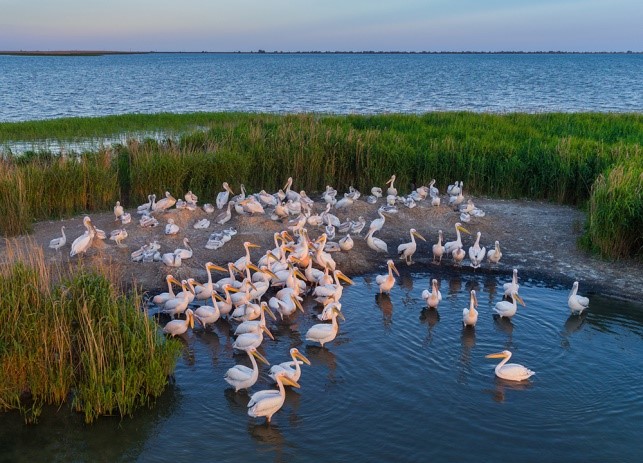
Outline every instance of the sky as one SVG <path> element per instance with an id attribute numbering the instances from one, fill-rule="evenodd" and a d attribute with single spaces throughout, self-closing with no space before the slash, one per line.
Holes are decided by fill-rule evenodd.
<path id="1" fill-rule="evenodd" d="M 132 51 L 340 51 L 596 51 L 643 51 L 643 1 L 639 0 L 227 0 L 0 0 L 0 50 L 109 50 Z"/>

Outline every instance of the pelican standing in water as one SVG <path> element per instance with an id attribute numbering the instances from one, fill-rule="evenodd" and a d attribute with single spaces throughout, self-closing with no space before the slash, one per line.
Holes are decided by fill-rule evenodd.
<path id="1" fill-rule="evenodd" d="M 248 389 L 256 383 L 259 373 L 258 365 L 255 358 L 259 360 L 266 365 L 270 365 L 268 361 L 258 352 L 255 347 L 251 347 L 245 350 L 252 364 L 252 369 L 244 365 L 237 365 L 227 370 L 224 376 L 224 380 L 229 384 L 235 388 L 235 392 L 237 392 L 241 389 Z"/>
<path id="2" fill-rule="evenodd" d="M 173 320 L 167 323 L 163 328 L 163 332 L 172 336 L 176 336 L 181 335 L 185 333 L 189 327 L 194 328 L 194 315 L 192 309 L 186 309 L 186 320 Z"/>
<path id="3" fill-rule="evenodd" d="M 208 324 L 214 324 L 220 317 L 220 311 L 217 302 L 215 298 L 218 294 L 215 296 L 216 293 L 212 293 L 211 296 L 212 302 L 212 306 L 204 305 L 198 307 L 194 312 L 195 317 L 201 324 L 205 329 Z"/>
<path id="4" fill-rule="evenodd" d="M 407 265 L 413 264 L 412 257 L 416 250 L 417 246 L 415 239 L 416 237 L 425 241 L 427 240 L 415 230 L 417 229 L 411 228 L 410 231 L 410 235 L 411 241 L 407 243 L 400 244 L 398 247 L 398 254 L 400 257 L 400 259 L 404 259 Z"/>
<path id="5" fill-rule="evenodd" d="M 339 326 L 337 320 L 338 316 L 344 319 L 344 318 L 340 311 L 337 307 L 333 307 L 331 314 L 331 323 L 314 324 L 307 332 L 305 336 L 306 340 L 320 343 L 322 347 L 328 342 L 334 340 L 338 332 Z"/>
<path id="6" fill-rule="evenodd" d="M 57 251 L 66 244 L 65 225 L 61 226 L 61 232 L 62 236 L 52 239 L 49 244 L 49 248 L 51 248 Z"/>
<path id="7" fill-rule="evenodd" d="M 182 283 L 176 279 L 171 275 L 168 274 L 166 277 L 166 282 L 168 286 L 168 291 L 159 294 L 153 297 L 153 302 L 158 305 L 164 305 L 167 301 L 176 297 L 173 291 L 172 283 L 177 284 L 179 287 Z"/>
<path id="8" fill-rule="evenodd" d="M 478 230 L 476 240 L 474 245 L 469 248 L 469 256 L 471 261 L 471 265 L 474 269 L 479 267 L 484 258 L 486 254 L 486 248 L 480 246 L 481 232 Z"/>
<path id="9" fill-rule="evenodd" d="M 507 283 L 504 283 L 503 287 L 504 291 L 504 297 L 510 297 L 512 293 L 517 293 L 519 289 L 518 278 L 518 270 L 513 268 L 513 272 L 512 281 Z"/>
<path id="10" fill-rule="evenodd" d="M 521 303 L 524 307 L 526 305 L 523 300 L 516 292 L 511 293 L 512 302 L 504 301 L 504 300 L 497 303 L 494 308 L 494 311 L 501 317 L 511 318 L 516 314 L 517 310 L 517 301 Z"/>
<path id="11" fill-rule="evenodd" d="M 223 182 L 222 187 L 223 185 L 223 191 L 219 193 L 218 194 L 216 200 L 216 205 L 218 209 L 222 209 L 228 202 L 229 196 L 230 194 L 234 194 L 232 190 L 229 186 L 227 182 Z"/>
<path id="12" fill-rule="evenodd" d="M 290 353 L 292 361 L 283 362 L 270 368 L 270 377 L 274 379 L 279 372 L 284 371 L 286 376 L 291 380 L 297 382 L 301 376 L 301 368 L 300 366 L 302 362 L 311 365 L 310 361 L 302 354 L 301 354 L 297 348 L 291 348 Z"/>
<path id="13" fill-rule="evenodd" d="M 443 231 L 439 230 L 438 242 L 432 246 L 433 258 L 433 260 L 434 264 L 437 257 L 438 261 L 437 264 L 440 264 L 443 255 L 445 250 L 444 246 L 442 245 L 443 239 Z"/>
<path id="14" fill-rule="evenodd" d="M 568 305 L 570 309 L 572 314 L 576 314 L 580 315 L 589 305 L 589 300 L 587 297 L 581 296 L 577 294 L 579 283 L 578 281 L 574 281 L 572 289 L 568 298 Z"/>
<path id="15" fill-rule="evenodd" d="M 526 380 L 536 373 L 530 370 L 522 365 L 518 364 L 507 364 L 513 353 L 505 349 L 505 351 L 487 355 L 486 358 L 500 358 L 504 359 L 495 367 L 495 373 L 499 378 L 512 381 L 521 381 Z"/>
<path id="16" fill-rule="evenodd" d="M 442 299 L 442 296 L 439 290 L 438 279 L 432 279 L 432 291 L 426 290 L 422 291 L 422 297 L 425 301 L 428 308 L 436 309 L 439 303 Z"/>
<path id="17" fill-rule="evenodd" d="M 471 290 L 470 295 L 470 305 L 468 309 L 466 308 L 463 309 L 463 324 L 466 328 L 466 326 L 470 326 L 474 327 L 476 325 L 478 317 L 478 312 L 476 308 L 478 304 L 475 290 Z"/>
<path id="18" fill-rule="evenodd" d="M 272 416 L 282 407 L 285 400 L 285 391 L 284 384 L 299 388 L 300 387 L 298 383 L 289 379 L 283 371 L 274 376 L 278 386 L 279 390 L 267 390 L 259 391 L 252 395 L 248 405 L 248 415 L 252 417 L 260 417 L 265 416 L 269 424 Z"/>
<path id="19" fill-rule="evenodd" d="M 469 234 L 471 233 L 468 230 L 464 228 L 460 222 L 455 224 L 455 229 L 457 238 L 456 240 L 445 243 L 444 247 L 446 254 L 451 254 L 455 249 L 462 248 L 463 244 L 462 243 L 460 231 Z"/>
<path id="20" fill-rule="evenodd" d="M 376 282 L 379 286 L 380 294 L 384 293 L 389 294 L 391 290 L 395 283 L 395 278 L 393 275 L 393 270 L 399 277 L 399 272 L 395 266 L 393 260 L 390 259 L 387 261 L 388 273 L 384 275 L 378 275 L 376 278 Z"/>
<path id="21" fill-rule="evenodd" d="M 487 258 L 490 263 L 497 264 L 500 260 L 502 256 L 502 253 L 500 249 L 499 241 L 496 240 L 494 245 L 494 249 L 489 250 L 487 254 Z"/>

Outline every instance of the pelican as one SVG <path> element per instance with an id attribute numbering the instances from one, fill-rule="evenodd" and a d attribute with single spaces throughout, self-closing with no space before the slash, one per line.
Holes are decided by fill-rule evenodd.
<path id="1" fill-rule="evenodd" d="M 95 231 L 91 224 L 91 220 L 89 216 L 85 216 L 83 220 L 83 225 L 87 228 L 86 232 L 82 235 L 75 239 L 71 246 L 70 257 L 72 257 L 78 254 L 85 253 L 91 246 L 93 239 L 95 235 Z"/>
<path id="2" fill-rule="evenodd" d="M 460 222 L 455 223 L 455 229 L 457 238 L 455 241 L 445 242 L 444 249 L 447 254 L 451 254 L 454 249 L 462 248 L 463 244 L 462 243 L 460 231 L 469 234 L 471 233 L 468 230 L 464 228 Z"/>
<path id="3" fill-rule="evenodd" d="M 511 292 L 512 302 L 504 301 L 504 300 L 499 302 L 495 305 L 494 310 L 501 317 L 511 318 L 515 315 L 517 310 L 517 306 L 516 301 L 520 302 L 523 306 L 527 306 L 526 305 L 523 300 L 518 294 L 517 292 Z"/>
<path id="4" fill-rule="evenodd" d="M 203 285 L 195 286 L 195 298 L 198 300 L 204 300 L 209 298 L 213 293 L 215 288 L 213 283 L 211 271 L 216 270 L 224 272 L 227 270 L 211 262 L 206 262 L 205 266 L 208 278 L 208 281 Z"/>
<path id="5" fill-rule="evenodd" d="M 185 312 L 187 308 L 190 301 L 188 294 L 188 290 L 186 287 L 186 279 L 181 281 L 182 292 L 176 295 L 176 298 L 170 299 L 165 303 L 161 312 L 175 317 L 178 314 Z"/>
<path id="6" fill-rule="evenodd" d="M 478 230 L 476 240 L 474 245 L 469 248 L 469 257 L 471 261 L 471 267 L 478 268 L 483 260 L 486 254 L 486 247 L 480 247 L 481 232 Z"/>
<path id="7" fill-rule="evenodd" d="M 218 214 L 215 218 L 215 222 L 222 225 L 229 221 L 232 217 L 231 208 L 234 204 L 232 202 L 228 202 L 227 208 L 226 211 L 224 211 Z"/>
<path id="8" fill-rule="evenodd" d="M 181 259 L 188 259 L 192 257 L 193 253 L 193 251 L 189 244 L 189 241 L 187 237 L 182 240 L 184 241 L 183 242 L 184 248 L 179 248 L 175 249 L 174 253 L 180 255 Z"/>
<path id="9" fill-rule="evenodd" d="M 192 309 L 186 309 L 186 320 L 172 320 L 165 325 L 163 329 L 163 332 L 172 336 L 182 335 L 187 331 L 188 327 L 194 328 L 194 315 Z"/>
<path id="10" fill-rule="evenodd" d="M 369 226 L 369 231 L 373 230 L 375 232 L 380 231 L 385 223 L 386 218 L 383 213 L 383 209 L 381 206 L 377 211 L 379 218 L 374 219 Z"/>
<path id="11" fill-rule="evenodd" d="M 202 206 L 202 207 L 204 211 L 205 212 L 209 214 L 213 213 L 215 211 L 215 207 L 210 203 L 207 203 Z"/>
<path id="12" fill-rule="evenodd" d="M 436 309 L 439 303 L 442 299 L 441 291 L 440 293 L 437 279 L 432 279 L 432 291 L 424 290 L 422 293 L 422 297 L 425 301 L 428 308 Z"/>
<path id="13" fill-rule="evenodd" d="M 461 248 L 456 248 L 452 251 L 452 255 L 455 265 L 460 265 L 466 255 L 465 251 Z"/>
<path id="14" fill-rule="evenodd" d="M 445 249 L 443 245 L 442 246 L 443 238 L 443 231 L 439 230 L 438 242 L 432 246 L 433 257 L 433 261 L 434 263 L 437 257 L 438 259 L 438 264 L 441 263 L 441 259 L 444 253 Z"/>
<path id="15" fill-rule="evenodd" d="M 49 248 L 55 249 L 57 251 L 66 244 L 65 225 L 61 226 L 61 232 L 62 236 L 52 239 L 49 244 Z"/>
<path id="16" fill-rule="evenodd" d="M 431 205 L 436 207 L 440 206 L 441 200 L 442 199 L 438 196 L 432 196 L 431 203 Z"/>
<path id="17" fill-rule="evenodd" d="M 209 220 L 206 218 L 199 220 L 193 224 L 193 228 L 196 229 L 207 229 L 210 225 L 210 220 Z"/>
<path id="18" fill-rule="evenodd" d="M 317 240 L 317 247 L 314 253 L 314 259 L 317 264 L 323 268 L 328 266 L 332 272 L 336 269 L 336 263 L 330 254 L 324 251 L 324 248 L 327 240 L 327 236 L 324 232 Z"/>
<path id="19" fill-rule="evenodd" d="M 345 237 L 339 240 L 339 246 L 342 251 L 347 251 L 352 249 L 354 245 L 354 242 L 349 233 Z"/>
<path id="20" fill-rule="evenodd" d="M 171 218 L 169 218 L 166 225 L 165 230 L 165 234 L 168 235 L 173 235 L 177 234 L 180 230 L 179 226 L 175 224 L 174 220 Z"/>
<path id="21" fill-rule="evenodd" d="M 121 224 L 124 225 L 129 224 L 131 221 L 131 214 L 126 212 L 120 216 L 120 218 Z"/>
<path id="22" fill-rule="evenodd" d="M 251 263 L 250 250 L 251 247 L 255 248 L 259 248 L 260 246 L 252 243 L 247 241 L 242 244 L 246 252 L 245 255 L 235 261 L 234 265 L 240 272 L 244 272 L 246 270 L 247 264 Z"/>
<path id="23" fill-rule="evenodd" d="M 361 216 L 359 216 L 357 221 L 352 221 L 351 224 L 351 229 L 350 231 L 358 235 L 359 235 L 365 226 L 366 222 L 365 218 Z"/>
<path id="24" fill-rule="evenodd" d="M 486 358 L 500 358 L 504 359 L 495 367 L 495 375 L 502 379 L 513 381 L 521 381 L 526 380 L 536 373 L 530 370 L 522 365 L 518 364 L 507 364 L 513 353 L 507 350 L 506 350 L 501 352 L 487 355 Z"/>
<path id="25" fill-rule="evenodd" d="M 518 278 L 518 270 L 513 268 L 513 272 L 512 281 L 508 283 L 504 283 L 503 287 L 504 291 L 504 296 L 507 297 L 511 296 L 512 293 L 517 293 L 519 289 Z"/>
<path id="26" fill-rule="evenodd" d="M 122 241 L 128 236 L 127 230 L 123 229 L 116 229 L 111 232 L 109 240 L 115 241 L 115 242 L 119 247 L 123 247 Z"/>
<path id="27" fill-rule="evenodd" d="M 172 207 L 176 203 L 176 199 L 171 195 L 169 191 L 166 191 L 165 194 L 166 197 L 154 203 L 152 207 L 152 212 L 162 212 Z"/>
<path id="28" fill-rule="evenodd" d="M 352 280 L 339 270 L 334 270 L 333 275 L 334 283 L 324 285 L 320 285 L 315 288 L 312 295 L 316 297 L 317 302 L 321 302 L 326 300 L 329 298 L 333 298 L 336 302 L 340 299 L 343 292 L 343 287 L 339 281 L 342 280 L 349 284 L 353 284 Z"/>
<path id="29" fill-rule="evenodd" d="M 259 332 L 244 333 L 238 336 L 234 342 L 232 346 L 235 349 L 241 350 L 245 350 L 252 347 L 257 348 L 263 341 L 263 334 L 264 332 L 269 335 L 270 338 L 274 340 L 274 338 L 272 334 L 265 325 L 260 327 Z"/>
<path id="30" fill-rule="evenodd" d="M 177 280 L 171 275 L 168 274 L 166 277 L 166 282 L 168 286 L 168 292 L 164 292 L 157 295 L 152 298 L 153 302 L 158 305 L 164 305 L 168 300 L 176 298 L 173 291 L 172 282 L 180 286 L 181 282 Z"/>
<path id="31" fill-rule="evenodd" d="M 194 315 L 204 328 L 209 324 L 214 324 L 220 317 L 220 312 L 217 301 L 215 299 L 215 293 L 212 293 L 211 296 L 213 306 L 204 305 L 200 306 L 195 310 Z"/>
<path id="32" fill-rule="evenodd" d="M 297 382 L 301 376 L 301 370 L 300 366 L 302 362 L 306 363 L 307 365 L 311 365 L 310 361 L 296 348 L 290 348 L 290 353 L 292 361 L 283 362 L 277 365 L 272 366 L 269 371 L 271 379 L 275 380 L 276 376 L 280 371 L 284 371 L 286 376 L 291 380 Z"/>
<path id="33" fill-rule="evenodd" d="M 265 312 L 269 314 L 273 320 L 277 320 L 274 314 L 270 309 L 268 305 L 265 301 L 261 301 L 261 312 L 259 320 L 249 320 L 245 321 L 238 325 L 234 333 L 235 337 L 245 333 L 257 333 L 261 330 L 261 326 L 266 326 Z"/>
<path id="34" fill-rule="evenodd" d="M 298 298 L 293 291 L 290 291 L 290 296 L 285 300 L 275 297 L 271 298 L 270 303 L 274 305 L 279 312 L 281 316 L 282 320 L 286 317 L 288 317 L 294 313 L 299 308 L 304 314 L 305 312 Z"/>
<path id="35" fill-rule="evenodd" d="M 195 204 L 198 202 L 198 198 L 190 189 L 184 196 L 186 202 L 189 203 Z"/>
<path id="36" fill-rule="evenodd" d="M 387 196 L 397 196 L 397 190 L 394 186 L 394 182 L 396 179 L 396 175 L 392 175 L 391 178 L 385 183 L 389 186 L 387 190 Z"/>
<path id="37" fill-rule="evenodd" d="M 171 252 L 173 253 L 164 253 L 161 258 L 161 260 L 166 266 L 171 267 L 179 267 L 182 265 L 182 261 L 181 254 L 176 252 Z"/>
<path id="38" fill-rule="evenodd" d="M 268 193 L 264 190 L 261 190 L 256 196 L 257 198 L 263 205 L 275 207 L 278 203 L 278 199 L 273 195 Z"/>
<path id="39" fill-rule="evenodd" d="M 248 415 L 252 417 L 260 417 L 265 416 L 269 424 L 272 416 L 282 407 L 285 400 L 285 391 L 284 384 L 290 385 L 294 387 L 300 387 L 298 383 L 289 379 L 283 371 L 275 374 L 275 380 L 278 386 L 279 390 L 267 390 L 259 391 L 252 395 L 248 405 Z"/>
<path id="40" fill-rule="evenodd" d="M 469 326 L 475 327 L 478 317 L 478 312 L 476 308 L 478 304 L 475 290 L 471 290 L 470 295 L 470 305 L 468 309 L 466 308 L 463 309 L 463 318 L 462 318 L 464 327 Z"/>
<path id="41" fill-rule="evenodd" d="M 410 233 L 411 242 L 407 243 L 400 244 L 397 249 L 400 259 L 404 259 L 407 265 L 413 264 L 412 257 L 416 250 L 417 246 L 415 239 L 416 237 L 425 241 L 427 240 L 415 230 L 417 229 L 411 228 Z"/>
<path id="42" fill-rule="evenodd" d="M 576 314 L 580 315 L 589 305 L 589 300 L 587 297 L 581 296 L 577 294 L 579 283 L 578 281 L 574 281 L 572 289 L 568 298 L 568 305 L 570 309 L 572 314 Z"/>
<path id="43" fill-rule="evenodd" d="M 267 365 L 270 365 L 268 361 L 253 347 L 246 349 L 246 353 L 247 353 L 252 365 L 252 368 L 242 365 L 237 365 L 227 370 L 224 376 L 225 381 L 235 388 L 235 392 L 237 392 L 241 389 L 248 389 L 254 385 L 258 379 L 259 371 L 257 363 L 255 359 L 256 358 Z"/>
<path id="44" fill-rule="evenodd" d="M 388 253 L 388 248 L 387 243 L 380 239 L 373 236 L 374 230 L 370 230 L 366 236 L 367 245 L 372 249 L 378 252 Z"/>
<path id="45" fill-rule="evenodd" d="M 378 187 L 374 186 L 376 187 L 372 187 L 371 192 L 372 195 L 377 199 L 382 197 L 382 188 Z"/>
<path id="46" fill-rule="evenodd" d="M 334 340 L 338 332 L 339 326 L 337 322 L 337 316 L 344 318 L 340 311 L 335 306 L 331 313 L 331 323 L 315 324 L 308 330 L 305 336 L 306 340 L 320 343 L 322 347 L 328 342 Z"/>
<path id="47" fill-rule="evenodd" d="M 140 214 L 147 214 L 150 212 L 153 202 L 154 202 L 152 198 L 154 197 L 155 199 L 155 195 L 148 195 L 147 198 L 148 198 L 148 202 L 138 206 L 137 209 L 137 213 Z"/>
<path id="48" fill-rule="evenodd" d="M 345 196 L 345 197 L 335 203 L 334 207 L 339 210 L 341 209 L 345 209 L 349 207 L 354 203 L 354 199 L 350 197 Z"/>
<path id="49" fill-rule="evenodd" d="M 122 215 L 123 215 L 124 211 L 123 207 L 121 206 L 120 201 L 116 201 L 116 204 L 113 209 L 115 217 L 115 220 L 119 220 Z"/>
<path id="50" fill-rule="evenodd" d="M 222 187 L 223 185 L 223 191 L 219 193 L 218 194 L 216 200 L 216 205 L 218 209 L 222 209 L 228 202 L 229 196 L 230 194 L 234 194 L 227 182 L 223 182 Z"/>
<path id="51" fill-rule="evenodd" d="M 384 293 L 389 294 L 391 289 L 395 283 L 395 278 L 393 275 L 393 270 L 399 277 L 399 272 L 395 266 L 393 260 L 389 259 L 387 262 L 388 274 L 382 275 L 378 275 L 376 278 L 376 282 L 379 286 L 380 294 Z"/>
<path id="52" fill-rule="evenodd" d="M 337 191 L 329 185 L 327 185 L 325 191 L 322 195 L 322 199 L 328 204 L 334 204 L 336 201 L 335 196 L 336 198 L 337 192 Z"/>
<path id="53" fill-rule="evenodd" d="M 488 251 L 487 254 L 487 258 L 490 263 L 497 264 L 500 260 L 502 256 L 502 253 L 500 249 L 499 243 L 500 242 L 496 240 L 494 245 L 494 249 Z"/>
<path id="54" fill-rule="evenodd" d="M 459 186 L 459 182 L 457 181 L 456 180 L 454 184 L 448 185 L 447 190 L 447 194 L 450 196 L 457 196 L 461 191 L 461 186 Z"/>

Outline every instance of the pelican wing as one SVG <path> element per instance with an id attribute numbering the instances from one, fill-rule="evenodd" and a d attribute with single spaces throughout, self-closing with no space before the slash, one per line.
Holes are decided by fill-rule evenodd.
<path id="1" fill-rule="evenodd" d="M 250 378 L 253 372 L 252 369 L 243 365 L 236 365 L 229 369 L 226 373 L 224 377 L 227 380 L 233 381 L 235 382 L 244 381 Z"/>

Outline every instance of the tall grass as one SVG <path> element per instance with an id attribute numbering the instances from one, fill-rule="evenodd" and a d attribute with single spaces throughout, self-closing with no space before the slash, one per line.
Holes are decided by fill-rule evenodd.
<path id="1" fill-rule="evenodd" d="M 50 131 L 48 138 L 68 136 L 94 136 L 120 130 L 174 130 L 182 134 L 177 140 L 169 138 L 161 142 L 150 139 L 130 141 L 113 149 L 81 156 L 77 165 L 66 161 L 59 165 L 54 157 L 42 153 L 26 161 L 14 156 L 6 156 L 0 169 L 10 174 L 0 185 L 0 197 L 22 194 L 24 211 L 10 214 L 14 219 L 0 225 L 2 233 L 9 235 L 27 230 L 31 220 L 105 209 L 117 199 L 129 207 L 144 201 L 151 192 L 161 196 L 166 189 L 176 194 L 191 190 L 205 201 L 213 199 L 225 180 L 237 189 L 242 183 L 251 191 L 265 189 L 273 191 L 283 185 L 290 175 L 294 178 L 294 187 L 312 193 L 322 191 L 328 183 L 341 190 L 353 186 L 366 192 L 396 173 L 398 190 L 403 193 L 434 178 L 442 190 L 455 180 L 464 180 L 465 193 L 508 198 L 533 198 L 578 205 L 586 204 L 597 176 L 627 159 L 640 157 L 643 140 L 643 116 L 636 114 L 480 114 L 461 112 L 418 115 L 333 116 L 329 115 L 191 114 L 132 115 L 0 124 L 0 139 L 27 140 Z"/>
<path id="2" fill-rule="evenodd" d="M 101 415 L 111 414 L 128 415 L 137 407 L 146 404 L 163 391 L 181 348 L 179 343 L 164 338 L 157 330 L 155 322 L 139 309 L 140 301 L 137 295 L 125 296 L 112 281 L 116 277 L 108 266 L 99 269 L 50 267 L 46 264 L 41 248 L 31 247 L 25 250 L 10 242 L 4 259 L 0 264 L 0 369 L 0 409 L 19 409 L 27 420 L 36 420 L 44 404 L 62 404 L 70 399 L 73 409 L 83 414 L 86 421 L 91 422 Z"/>

